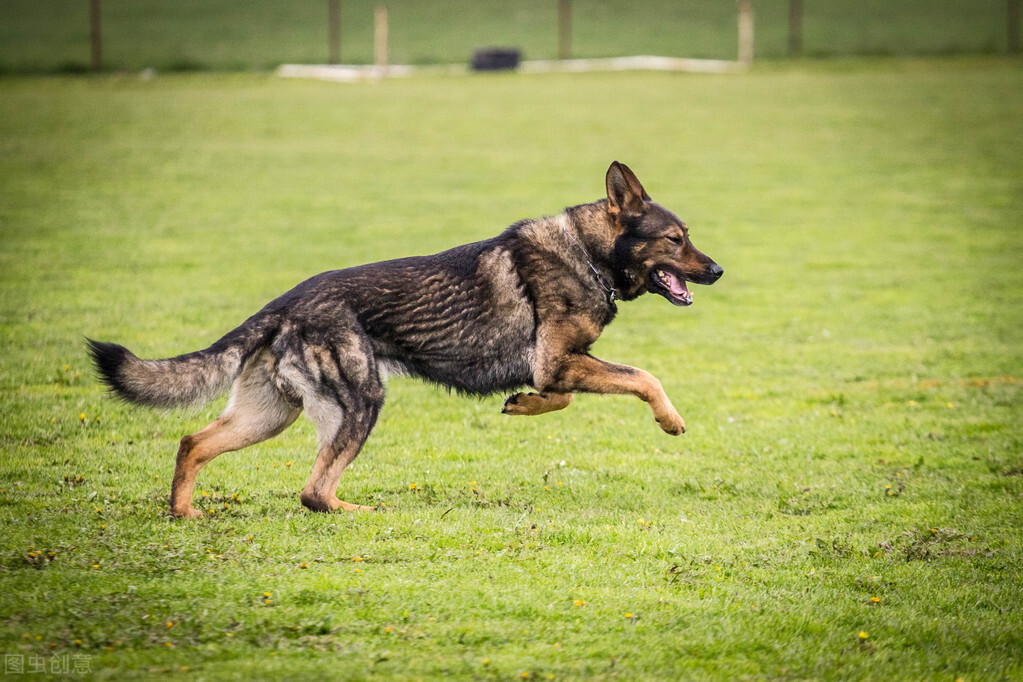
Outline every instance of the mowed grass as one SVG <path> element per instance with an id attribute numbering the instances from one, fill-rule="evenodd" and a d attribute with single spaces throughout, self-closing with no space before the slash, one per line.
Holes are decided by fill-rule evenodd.
<path id="1" fill-rule="evenodd" d="M 1023 675 L 1021 299 L 1023 288 L 1023 69 L 1020 62 L 993 59 L 780 66 L 728 78 L 646 74 L 418 79 L 351 86 L 279 80 L 259 75 L 0 80 L 0 391 L 0 651 L 29 663 L 75 660 L 99 679 L 145 678 L 159 672 L 184 679 L 575 678 L 1013 679 Z M 644 404 L 627 397 L 580 396 L 567 411 L 532 419 L 501 416 L 501 397 L 471 401 L 407 379 L 392 379 L 383 418 L 338 491 L 343 500 L 380 506 L 378 513 L 319 515 L 303 511 L 297 497 L 314 459 L 315 435 L 305 418 L 276 440 L 214 460 L 200 475 L 196 502 L 210 517 L 190 524 L 164 517 L 177 440 L 214 417 L 224 400 L 196 412 L 162 413 L 128 408 L 110 399 L 92 379 L 82 336 L 122 342 L 144 357 L 162 357 L 206 346 L 276 295 L 318 271 L 434 250 L 494 235 L 513 221 L 601 197 L 605 167 L 616 158 L 632 166 L 651 194 L 689 222 L 694 242 L 726 268 L 718 285 L 695 288 L 695 306 L 681 310 L 656 297 L 625 304 L 594 350 L 601 357 L 644 367 L 659 376 L 690 428 L 680 439 L 661 434 Z"/>
<path id="2" fill-rule="evenodd" d="M 253 2 L 246 0 L 103 0 L 101 15 L 103 67 L 109 71 L 152 69 L 163 71 L 272 69 L 282 63 L 325 63 L 328 58 L 327 2 L 323 0 L 292 0 L 288 2 Z M 553 0 L 448 0 L 442 4 L 411 0 L 344 0 L 340 4 L 341 59 L 345 64 L 374 62 L 374 8 L 383 4 L 388 8 L 390 63 L 395 64 L 467 63 L 477 48 L 496 45 L 519 47 L 526 59 L 552 59 L 558 56 L 558 3 Z M 860 0 L 816 0 L 804 3 L 803 47 L 808 56 L 984 53 L 1005 54 L 1008 43 L 1006 0 Z M 571 50 L 574 57 L 586 58 L 644 54 L 697 58 L 735 59 L 737 54 L 737 3 L 714 0 L 576 0 L 572 3 Z M 90 67 L 89 3 L 84 0 L 0 0 L 0 72 L 84 71 Z M 788 0 L 757 0 L 755 4 L 755 52 L 758 59 L 788 56 Z"/>

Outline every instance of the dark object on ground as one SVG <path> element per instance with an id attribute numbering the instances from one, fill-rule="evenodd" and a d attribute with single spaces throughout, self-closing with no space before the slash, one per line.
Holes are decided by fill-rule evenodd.
<path id="1" fill-rule="evenodd" d="M 476 71 L 486 71 L 509 70 L 518 68 L 521 58 L 521 51 L 517 48 L 484 48 L 475 50 L 471 64 L 471 68 Z"/>

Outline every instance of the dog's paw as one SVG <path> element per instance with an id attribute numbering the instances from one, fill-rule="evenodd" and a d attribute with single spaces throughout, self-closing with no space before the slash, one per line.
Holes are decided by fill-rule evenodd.
<path id="1" fill-rule="evenodd" d="M 573 394 L 567 393 L 534 393 L 516 393 L 507 398 L 502 409 L 503 414 L 535 416 L 563 409 L 573 401 Z"/>
<path id="2" fill-rule="evenodd" d="M 205 514 L 201 511 L 194 508 L 190 508 L 180 512 L 171 511 L 170 518 L 185 519 L 195 519 L 202 518 Z"/>
<path id="3" fill-rule="evenodd" d="M 658 418 L 657 421 L 663 431 L 670 435 L 677 436 L 685 433 L 685 423 L 681 416 L 676 413 L 671 413 Z"/>
<path id="4" fill-rule="evenodd" d="M 353 504 L 341 501 L 338 508 L 347 512 L 372 512 L 377 511 L 377 507 L 363 505 Z"/>
<path id="5" fill-rule="evenodd" d="M 532 399 L 539 398 L 536 394 L 517 393 L 507 397 L 502 408 L 502 413 L 510 415 L 528 415 L 533 414 L 531 407 Z"/>

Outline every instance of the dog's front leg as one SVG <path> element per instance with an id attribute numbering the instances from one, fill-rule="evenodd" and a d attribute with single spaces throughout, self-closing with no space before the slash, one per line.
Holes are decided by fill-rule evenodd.
<path id="1" fill-rule="evenodd" d="M 685 423 L 665 393 L 659 380 L 648 372 L 634 367 L 604 361 L 587 354 L 572 353 L 561 358 L 550 373 L 550 381 L 540 387 L 542 392 L 553 392 L 557 394 L 567 394 L 573 392 L 583 392 L 603 394 L 632 394 L 649 404 L 659 425 L 668 434 L 679 435 L 685 432 Z"/>
<path id="2" fill-rule="evenodd" d="M 573 394 L 567 393 L 543 392 L 539 393 L 517 393 L 510 396 L 504 402 L 502 413 L 512 415 L 523 415 L 534 416 L 566 408 L 572 402 Z"/>

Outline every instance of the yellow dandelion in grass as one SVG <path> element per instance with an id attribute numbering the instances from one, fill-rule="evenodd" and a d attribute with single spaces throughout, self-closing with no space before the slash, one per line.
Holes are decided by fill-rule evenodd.
<path id="1" fill-rule="evenodd" d="M 871 598 L 871 602 L 875 604 L 877 604 L 881 602 L 881 598 L 876 596 L 872 597 Z"/>
<path id="2" fill-rule="evenodd" d="M 583 600 L 579 599 L 575 599 L 573 603 L 576 607 L 581 607 L 585 606 L 586 602 Z"/>
<path id="3" fill-rule="evenodd" d="M 302 569 L 306 569 L 308 568 L 308 564 L 306 562 L 302 562 L 300 565 L 301 570 Z"/>
<path id="4" fill-rule="evenodd" d="M 169 642 L 164 642 L 165 646 L 169 648 L 173 648 L 173 643 Z"/>
<path id="5" fill-rule="evenodd" d="M 482 665 L 487 666 L 490 664 L 490 660 L 485 658 L 485 659 L 482 660 Z"/>
<path id="6" fill-rule="evenodd" d="M 633 616 L 634 615 L 630 612 L 626 612 L 625 614 L 625 618 L 632 618 Z"/>
<path id="7" fill-rule="evenodd" d="M 166 623 L 166 627 L 169 628 L 173 627 L 174 625 L 175 624 L 171 621 L 167 621 Z"/>
<path id="8" fill-rule="evenodd" d="M 85 413 L 81 413 L 79 416 L 80 422 L 84 423 L 86 420 L 86 415 Z"/>
<path id="9" fill-rule="evenodd" d="M 868 638 L 868 634 L 864 631 L 860 631 L 858 634 L 858 638 L 861 642 L 867 640 Z"/>
<path id="10" fill-rule="evenodd" d="M 292 461 L 288 461 L 284 463 L 286 467 L 291 467 L 293 463 Z"/>
<path id="11" fill-rule="evenodd" d="M 100 567 L 99 564 L 100 563 L 94 563 L 92 566 L 92 568 L 97 569 Z"/>
<path id="12" fill-rule="evenodd" d="M 389 633 L 393 631 L 393 628 L 389 626 L 384 629 L 385 633 Z"/>
<path id="13" fill-rule="evenodd" d="M 416 490 L 416 484 L 414 483 L 410 483 L 408 487 L 409 487 L 409 490 Z"/>

